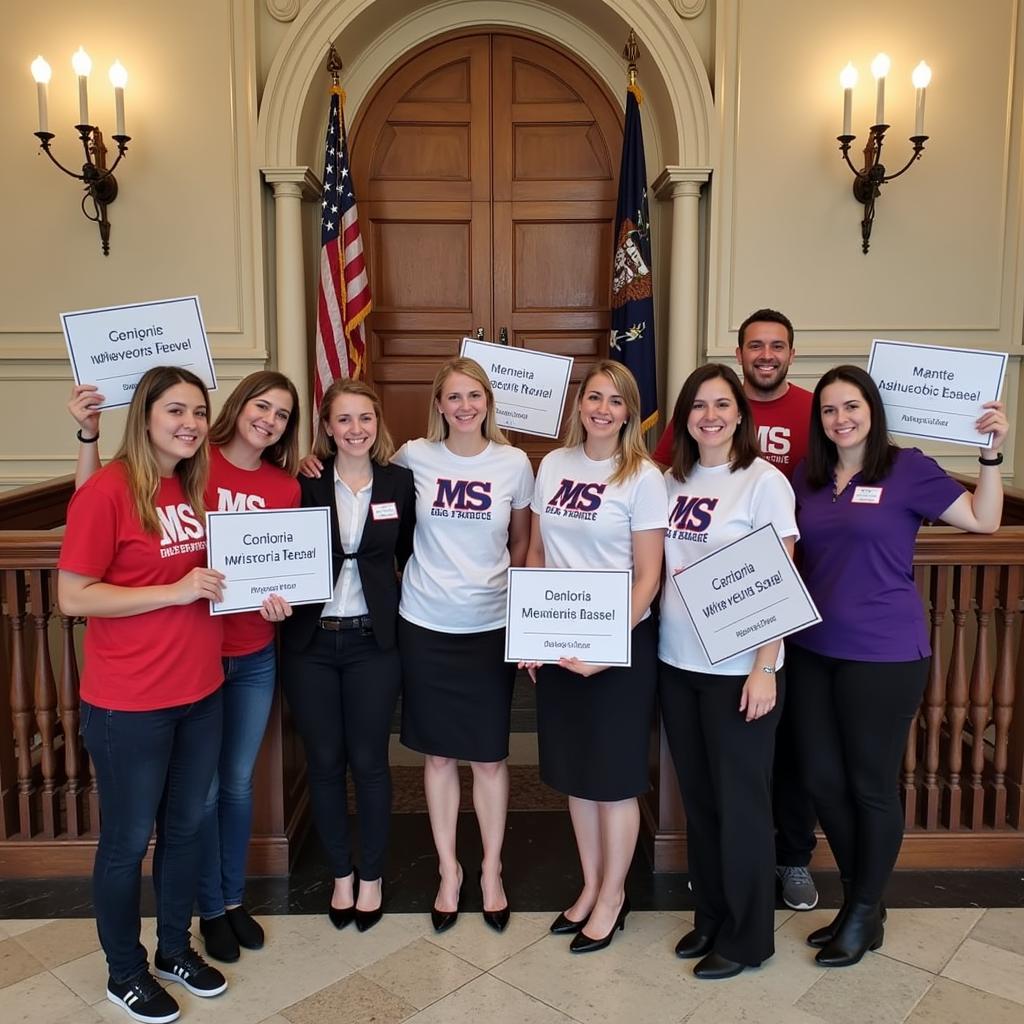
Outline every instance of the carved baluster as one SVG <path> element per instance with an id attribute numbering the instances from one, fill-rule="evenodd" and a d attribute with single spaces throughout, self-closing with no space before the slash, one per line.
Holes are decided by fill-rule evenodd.
<path id="1" fill-rule="evenodd" d="M 971 567 L 959 565 L 953 571 L 953 638 L 947 677 L 947 683 L 948 763 L 946 814 L 946 825 L 952 832 L 961 829 L 962 801 L 961 777 L 963 758 L 963 733 L 966 720 L 969 689 L 965 648 L 965 627 L 971 600 Z"/>
<path id="2" fill-rule="evenodd" d="M 1017 708 L 1010 721 L 1007 745 L 1007 770 L 1006 774 L 1008 809 L 1008 822 L 1011 828 L 1024 831 L 1024 708 Z M 1015 673 L 1015 679 L 1024 679 L 1024 628 L 1017 642 L 1017 651 Z"/>
<path id="3" fill-rule="evenodd" d="M 41 740 L 41 758 L 42 782 L 41 801 L 43 834 L 48 838 L 54 838 L 60 827 L 57 760 L 55 748 L 57 694 L 49 646 L 48 628 L 50 617 L 50 580 L 48 571 L 34 570 L 30 574 L 29 599 L 35 638 L 35 676 L 34 683 L 36 722 Z"/>
<path id="4" fill-rule="evenodd" d="M 65 775 L 67 780 L 65 792 L 66 832 L 69 837 L 81 836 L 83 827 L 82 803 L 83 781 L 81 773 L 81 746 L 79 734 L 79 673 L 74 638 L 74 618 L 61 614 L 61 668 L 59 692 L 60 717 L 63 733 Z"/>
<path id="5" fill-rule="evenodd" d="M 976 573 L 976 603 L 977 635 L 970 684 L 971 760 L 971 775 L 966 804 L 967 820 L 972 831 L 980 830 L 984 822 L 984 805 L 985 793 L 983 782 L 985 763 L 984 734 L 988 725 L 993 687 L 993 680 L 989 662 L 989 636 L 992 614 L 996 605 L 996 592 L 998 581 L 998 566 L 978 566 Z"/>
<path id="6" fill-rule="evenodd" d="M 929 831 L 937 830 L 939 821 L 941 791 L 938 783 L 941 732 L 945 706 L 945 686 L 942 659 L 942 627 L 945 620 L 949 588 L 950 568 L 944 565 L 934 566 L 931 582 L 931 638 L 932 656 L 921 717 L 924 723 L 925 740 L 924 813 L 924 828 Z"/>
<path id="7" fill-rule="evenodd" d="M 916 777 L 918 758 L 918 731 L 921 718 L 920 708 L 916 713 L 908 733 L 903 758 L 903 768 L 901 784 L 904 812 L 904 827 L 908 829 L 914 827 L 917 822 L 918 806 L 918 795 Z M 919 594 L 924 603 L 924 596 L 928 591 L 928 582 L 931 572 L 928 566 L 915 566 L 915 580 Z"/>
<path id="8" fill-rule="evenodd" d="M 1008 810 L 1006 780 L 1009 734 L 1015 698 L 1014 655 L 1013 646 L 1015 621 L 1021 596 L 1021 566 L 1007 566 L 1001 572 L 998 606 L 996 613 L 996 664 L 993 694 L 994 749 L 993 753 L 991 789 L 991 814 L 988 823 L 995 828 L 1005 828 Z"/>
<path id="9" fill-rule="evenodd" d="M 32 774 L 31 746 L 34 733 L 33 695 L 26 668 L 24 626 L 26 615 L 26 586 L 23 571 L 11 571 L 6 574 L 5 587 L 11 631 L 11 710 L 17 753 L 19 832 L 22 838 L 29 838 L 37 832 L 37 818 L 33 799 L 34 789 Z"/>

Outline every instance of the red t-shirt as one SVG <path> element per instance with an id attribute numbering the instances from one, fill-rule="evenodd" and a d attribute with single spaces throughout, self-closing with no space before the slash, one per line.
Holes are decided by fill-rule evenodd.
<path id="1" fill-rule="evenodd" d="M 768 401 L 749 400 L 757 430 L 759 447 L 763 458 L 774 465 L 790 480 L 796 467 L 806 454 L 812 397 L 813 393 L 791 384 L 786 393 L 779 398 Z M 674 439 L 672 422 L 671 418 L 658 443 L 652 458 L 664 466 L 671 465 Z"/>
<path id="2" fill-rule="evenodd" d="M 244 470 L 229 462 L 217 447 L 211 447 L 210 478 L 206 494 L 208 508 L 212 511 L 247 511 L 251 510 L 298 507 L 300 503 L 300 490 L 298 480 L 278 467 L 263 461 L 256 470 Z M 272 642 L 274 635 L 274 625 L 264 620 L 257 611 L 249 611 L 223 616 L 223 656 L 228 657 L 242 656 L 262 649 Z"/>
<path id="3" fill-rule="evenodd" d="M 104 709 L 131 711 L 153 710 L 193 703 L 215 691 L 222 682 L 220 619 L 211 616 L 208 602 L 197 600 L 187 605 L 166 607 L 140 614 L 120 617 L 90 617 L 86 626 L 81 698 Z M 177 477 L 162 478 L 154 504 L 162 526 L 160 534 L 145 532 L 136 515 L 122 462 L 113 462 L 93 475 L 71 498 L 58 568 L 125 588 L 174 584 L 194 568 L 206 564 L 205 528 L 188 503 Z"/>

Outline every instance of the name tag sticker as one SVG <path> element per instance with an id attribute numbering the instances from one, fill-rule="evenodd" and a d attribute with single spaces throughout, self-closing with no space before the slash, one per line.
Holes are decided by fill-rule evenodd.
<path id="1" fill-rule="evenodd" d="M 385 503 L 371 503 L 370 508 L 374 521 L 394 520 L 399 518 L 396 502 L 387 502 Z"/>
<path id="2" fill-rule="evenodd" d="M 880 503 L 883 491 L 883 487 L 857 486 L 851 499 L 851 503 L 867 504 L 872 504 L 876 505 Z"/>

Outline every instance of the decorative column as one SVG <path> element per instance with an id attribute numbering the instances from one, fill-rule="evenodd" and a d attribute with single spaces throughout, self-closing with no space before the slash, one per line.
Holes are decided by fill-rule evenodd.
<path id="1" fill-rule="evenodd" d="M 700 262 L 699 239 L 699 203 L 702 187 L 709 179 L 711 170 L 668 166 L 652 184 L 657 199 L 672 201 L 672 231 L 669 297 L 669 332 L 666 374 L 666 403 L 670 409 L 684 380 L 698 364 L 701 350 L 698 334 L 700 306 L 699 284 Z"/>
<path id="2" fill-rule="evenodd" d="M 303 260 L 303 201 L 317 200 L 321 191 L 320 182 L 307 167 L 290 168 L 263 168 L 262 172 L 266 181 L 272 186 L 275 206 L 275 301 L 276 315 L 275 346 L 277 369 L 291 378 L 299 391 L 303 435 L 309 439 L 312 420 L 310 410 L 311 380 L 309 373 L 306 313 L 307 305 L 306 286 L 309 279 Z"/>

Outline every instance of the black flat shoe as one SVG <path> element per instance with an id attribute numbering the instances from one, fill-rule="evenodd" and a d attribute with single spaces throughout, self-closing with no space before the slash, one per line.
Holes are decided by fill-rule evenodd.
<path id="1" fill-rule="evenodd" d="M 701 933 L 697 929 L 693 929 L 681 938 L 675 947 L 675 955 L 682 959 L 695 959 L 704 957 L 713 950 L 715 936 Z"/>
<path id="2" fill-rule="evenodd" d="M 381 901 L 377 908 L 373 910 L 367 911 L 362 910 L 356 907 L 355 912 L 355 922 L 357 930 L 362 933 L 368 930 L 377 924 L 382 919 L 383 895 L 383 883 L 381 879 Z"/>
<path id="3" fill-rule="evenodd" d="M 355 920 L 355 906 L 354 902 L 351 906 L 343 908 L 336 908 L 329 903 L 328 912 L 328 916 L 334 927 L 340 930 L 344 928 Z M 357 871 L 353 871 L 353 899 L 357 897 L 359 880 Z"/>
<path id="4" fill-rule="evenodd" d="M 703 958 L 695 967 L 693 972 L 694 976 L 703 980 L 723 980 L 737 976 L 744 970 L 746 965 L 733 961 L 716 952 L 712 951 Z"/>
<path id="5" fill-rule="evenodd" d="M 575 921 L 567 917 L 565 913 L 560 913 L 549 927 L 549 932 L 556 935 L 571 934 L 576 934 L 582 931 L 589 919 L 589 915 L 580 921 Z"/>
<path id="6" fill-rule="evenodd" d="M 829 967 L 844 967 L 857 964 L 868 950 L 876 950 L 882 946 L 884 938 L 884 927 L 881 920 L 881 904 L 851 903 L 844 920 L 830 943 L 818 951 L 815 960 L 819 965 Z"/>
<path id="7" fill-rule="evenodd" d="M 199 931 L 204 940 L 206 955 L 213 959 L 225 963 L 233 963 L 239 960 L 240 954 L 239 943 L 225 914 L 209 919 L 200 918 Z"/>
<path id="8" fill-rule="evenodd" d="M 463 894 L 462 891 L 462 882 L 460 879 L 456 910 L 452 911 L 445 911 L 439 910 L 435 905 L 431 910 L 431 920 L 435 932 L 439 934 L 451 928 L 457 921 L 462 905 Z"/>
<path id="9" fill-rule="evenodd" d="M 624 900 L 612 929 L 604 936 L 600 938 L 593 938 L 589 936 L 581 929 L 574 937 L 569 948 L 571 953 L 586 953 L 600 950 L 609 946 L 616 931 L 624 929 L 624 922 L 630 910 L 629 898 L 625 895 Z"/>
<path id="10" fill-rule="evenodd" d="M 250 950 L 257 950 L 263 947 L 265 939 L 264 929 L 248 912 L 242 905 L 225 910 L 225 916 L 240 946 Z"/>
<path id="11" fill-rule="evenodd" d="M 506 905 L 498 910 L 490 911 L 485 908 L 482 909 L 482 916 L 485 923 L 494 930 L 500 933 L 504 931 L 508 924 L 510 919 L 510 907 L 506 899 Z M 478 874 L 478 879 L 481 885 L 481 895 L 482 893 L 482 867 Z"/>

